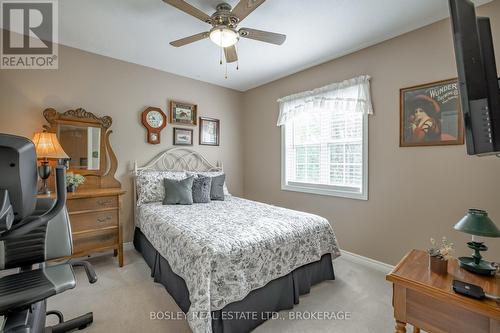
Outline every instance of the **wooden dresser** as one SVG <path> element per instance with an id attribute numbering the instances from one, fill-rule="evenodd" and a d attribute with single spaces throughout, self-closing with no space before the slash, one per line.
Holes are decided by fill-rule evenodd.
<path id="1" fill-rule="evenodd" d="M 107 188 L 103 189 L 79 189 L 75 192 L 67 194 L 67 207 L 70 219 L 71 230 L 73 243 L 73 253 L 72 257 L 81 257 L 89 255 L 93 253 L 113 250 L 118 259 L 119 266 L 122 267 L 124 262 L 123 250 L 122 227 L 120 220 L 121 196 L 126 192 L 118 188 Z M 39 197 L 48 197 L 41 194 Z M 53 193 L 50 197 L 54 197 Z"/>
<path id="2" fill-rule="evenodd" d="M 477 300 L 457 294 L 452 290 L 452 283 L 454 279 L 481 286 L 487 294 L 500 295 L 500 275 L 489 277 L 474 274 L 460 268 L 456 258 L 448 261 L 448 272 L 445 276 L 431 272 L 428 267 L 429 256 L 426 252 L 418 250 L 411 250 L 385 279 L 393 283 L 393 297 L 394 315 L 396 322 L 395 333 L 406 333 L 406 323 L 412 324 L 414 328 L 413 332 L 418 332 L 422 329 L 429 333 L 500 333 L 500 304 L 491 299 Z"/>
<path id="3" fill-rule="evenodd" d="M 69 213 L 72 232 L 73 248 L 73 257 L 79 257 L 98 252 L 114 250 L 114 255 L 118 257 L 119 267 L 123 266 L 122 226 L 120 220 L 120 197 L 125 193 L 121 188 L 121 183 L 114 177 L 118 166 L 118 161 L 110 142 L 112 118 L 108 116 L 100 117 L 81 108 L 72 109 L 61 113 L 50 107 L 42 112 L 49 125 L 43 126 L 46 131 L 56 133 L 62 147 L 68 157 L 66 163 L 68 168 L 67 174 L 79 174 L 85 177 L 85 182 L 74 192 L 68 193 L 66 205 Z"/>
<path id="4" fill-rule="evenodd" d="M 119 267 L 123 267 L 123 251 L 122 228 L 120 220 L 120 198 L 125 192 L 118 188 L 110 188 L 106 189 L 86 189 L 78 190 L 73 193 L 68 193 L 67 204 L 72 232 L 73 246 L 73 257 L 80 257 L 96 252 L 110 250 L 114 250 L 114 254 L 118 256 Z"/>

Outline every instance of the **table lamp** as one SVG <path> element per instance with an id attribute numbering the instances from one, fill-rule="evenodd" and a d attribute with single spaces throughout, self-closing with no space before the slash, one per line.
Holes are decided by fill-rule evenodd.
<path id="1" fill-rule="evenodd" d="M 474 236 L 491 237 L 500 237 L 500 231 L 489 217 L 486 211 L 475 209 L 469 209 L 467 215 L 462 218 L 454 227 L 454 229 L 472 235 L 472 241 L 467 243 L 468 247 L 474 251 L 472 257 L 462 257 L 458 258 L 461 267 L 471 272 L 482 275 L 495 275 L 497 268 L 493 266 L 490 262 L 483 260 L 480 251 L 485 251 L 489 248 L 482 242 L 477 242 Z"/>
<path id="2" fill-rule="evenodd" d="M 51 173 L 51 169 L 48 160 L 51 159 L 68 159 L 69 157 L 64 151 L 57 138 L 56 133 L 42 132 L 38 132 L 34 134 L 32 141 L 35 145 L 36 149 L 37 159 L 41 160 L 41 164 L 38 168 L 39 175 L 43 182 L 42 188 L 40 189 L 39 194 L 50 194 L 48 186 L 48 179 Z"/>

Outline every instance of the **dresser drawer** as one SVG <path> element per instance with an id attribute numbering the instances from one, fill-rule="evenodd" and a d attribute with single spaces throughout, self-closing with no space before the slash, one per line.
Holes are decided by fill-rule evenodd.
<path id="1" fill-rule="evenodd" d="M 85 233 L 73 235 L 73 254 L 81 253 L 108 247 L 116 246 L 118 243 L 118 234 L 117 230 L 104 230 L 106 231 Z"/>
<path id="2" fill-rule="evenodd" d="M 103 196 L 105 197 L 83 198 L 75 199 L 67 201 L 67 207 L 69 212 L 86 211 L 91 211 L 100 209 L 111 208 L 118 208 L 118 196 Z"/>
<path id="3" fill-rule="evenodd" d="M 70 214 L 70 220 L 72 232 L 77 232 L 100 229 L 113 226 L 118 226 L 118 209 L 114 210 L 102 211 L 77 214 Z"/>

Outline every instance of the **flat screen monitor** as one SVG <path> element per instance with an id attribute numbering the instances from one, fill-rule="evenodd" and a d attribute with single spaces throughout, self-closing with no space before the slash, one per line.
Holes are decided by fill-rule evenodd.
<path id="1" fill-rule="evenodd" d="M 449 0 L 457 67 L 465 129 L 465 135 L 468 155 L 484 155 L 500 153 L 500 106 L 499 89 L 490 22 L 489 18 L 483 17 L 476 17 L 475 6 L 470 0 Z"/>

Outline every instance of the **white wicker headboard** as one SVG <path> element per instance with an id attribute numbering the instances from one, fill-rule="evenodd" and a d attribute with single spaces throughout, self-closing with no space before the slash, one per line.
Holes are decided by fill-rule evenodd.
<path id="1" fill-rule="evenodd" d="M 134 162 L 134 172 L 136 173 L 146 170 L 169 171 L 191 171 L 195 172 L 212 171 L 223 171 L 222 162 L 217 161 L 216 165 L 212 164 L 200 153 L 188 148 L 176 147 L 165 151 L 158 155 L 144 166 L 140 167 L 137 166 L 137 162 Z"/>

